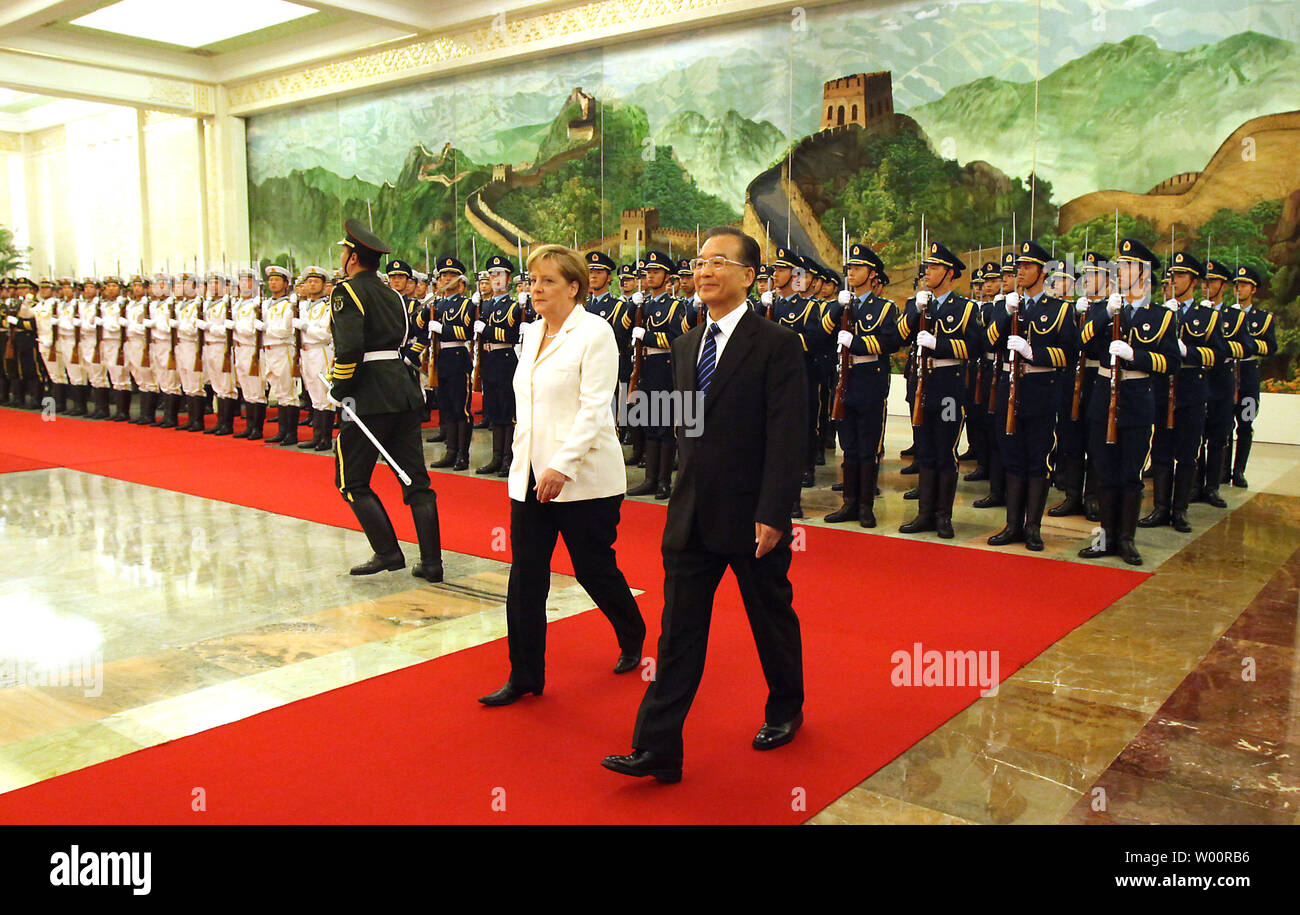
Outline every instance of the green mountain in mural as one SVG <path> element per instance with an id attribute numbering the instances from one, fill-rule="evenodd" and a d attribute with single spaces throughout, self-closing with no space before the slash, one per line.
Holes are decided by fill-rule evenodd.
<path id="1" fill-rule="evenodd" d="M 769 121 L 755 122 L 742 116 L 733 109 L 720 118 L 712 120 L 693 110 L 681 112 L 654 133 L 655 144 L 672 146 L 678 160 L 688 168 L 699 187 L 737 208 L 743 205 L 747 183 L 785 146 L 785 135 Z"/>
<path id="2" fill-rule="evenodd" d="M 1251 117 L 1300 108 L 1300 45 L 1249 31 L 1181 52 L 1160 49 L 1153 39 L 1139 34 L 1116 44 L 1104 44 L 1042 78 L 1039 85 L 1037 158 L 1039 174 L 1053 181 L 1062 200 L 1104 188 L 1144 193 L 1169 176 L 1201 169 L 1226 136 Z M 951 89 L 943 98 L 908 111 L 937 146 L 964 163 L 983 159 L 1009 174 L 1028 175 L 1033 162 L 1034 84 L 985 78 Z"/>

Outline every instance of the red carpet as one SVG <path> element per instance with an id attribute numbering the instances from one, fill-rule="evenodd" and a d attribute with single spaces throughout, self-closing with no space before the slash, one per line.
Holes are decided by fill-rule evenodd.
<path id="1" fill-rule="evenodd" d="M 724 579 L 715 610 L 708 669 L 687 725 L 685 779 L 677 786 L 630 780 L 599 768 L 602 755 L 626 751 L 644 682 L 609 673 L 617 651 L 602 615 L 592 611 L 549 626 L 547 694 L 504 709 L 484 709 L 474 699 L 502 684 L 509 669 L 504 639 L 372 679 L 0 796 L 0 822 L 61 823 L 798 823 L 808 818 L 976 699 L 978 687 L 894 687 L 892 655 L 921 643 L 926 650 L 997 650 L 1001 680 L 1143 580 L 1143 573 L 820 528 L 806 528 L 806 550 L 796 553 L 792 573 L 804 640 L 808 722 L 792 745 L 767 754 L 748 745 L 761 722 L 765 688 L 733 579 Z M 163 430 L 69 421 L 40 425 L 36 417 L 0 410 L 6 452 L 41 456 L 78 469 L 353 528 L 356 524 L 332 487 L 329 464 L 319 456 Z M 492 529 L 509 523 L 503 482 L 437 474 L 446 549 L 509 560 L 491 549 Z M 648 591 L 639 601 L 654 640 L 661 608 L 661 505 L 628 502 L 620 529 L 619 558 L 632 586 Z M 413 540 L 409 514 L 400 507 L 395 479 L 381 470 L 378 487 L 404 539 Z M 191 791 L 198 785 L 206 791 L 207 811 L 191 811 Z M 1033 582 L 1029 598 L 1009 590 L 1007 582 Z M 255 468 L 259 479 L 286 485 L 248 485 Z"/>

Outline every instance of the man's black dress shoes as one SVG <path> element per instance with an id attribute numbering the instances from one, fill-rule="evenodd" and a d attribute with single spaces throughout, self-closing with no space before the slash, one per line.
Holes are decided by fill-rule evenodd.
<path id="1" fill-rule="evenodd" d="M 664 783 L 673 783 L 681 781 L 682 759 L 670 759 L 646 750 L 636 750 L 630 755 L 608 755 L 602 762 L 602 766 L 615 772 L 635 777 L 653 777 Z"/>
<path id="2" fill-rule="evenodd" d="M 400 552 L 395 554 L 387 555 L 374 554 L 370 560 L 351 569 L 350 574 L 356 576 L 373 574 L 383 571 L 399 570 L 405 567 L 404 555 Z"/>
<path id="3" fill-rule="evenodd" d="M 801 710 L 791 721 L 777 725 L 764 724 L 753 740 L 753 747 L 758 750 L 770 750 L 784 745 L 790 742 L 803 722 L 803 714 Z"/>
<path id="4" fill-rule="evenodd" d="M 638 652 L 636 655 L 622 654 L 619 657 L 613 672 L 616 674 L 621 674 L 629 672 L 637 668 L 641 660 L 641 656 Z"/>
<path id="5" fill-rule="evenodd" d="M 519 688 L 508 680 L 505 685 L 495 692 L 479 698 L 480 703 L 490 706 L 502 706 L 510 704 L 529 694 L 540 696 L 542 692 L 542 688 Z"/>

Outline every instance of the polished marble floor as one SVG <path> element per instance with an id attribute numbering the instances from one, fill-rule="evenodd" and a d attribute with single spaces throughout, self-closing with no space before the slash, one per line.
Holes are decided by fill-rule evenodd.
<path id="1" fill-rule="evenodd" d="M 447 581 L 434 587 L 403 573 L 352 579 L 346 567 L 369 552 L 362 534 L 252 509 L 63 469 L 0 474 L 0 699 L 0 792 L 503 636 L 507 565 L 489 559 L 446 553 Z M 1193 534 L 1140 530 L 1138 540 L 1152 577 L 1011 676 L 996 695 L 979 700 L 812 818 L 811 823 L 1300 822 L 1300 658 L 1296 584 L 1300 577 L 1300 448 L 1259 444 L 1251 457 L 1251 490 L 1222 489 L 1230 508 L 1192 507 Z M 875 531 L 839 525 L 856 533 L 892 536 L 915 509 L 901 495 L 916 479 L 898 474 L 909 430 L 891 419 Z M 984 539 L 1003 525 L 1002 511 L 971 508 L 987 485 L 961 483 L 954 518 L 958 544 L 989 550 Z M 1045 523 L 1046 556 L 1074 561 L 1092 526 L 1081 518 Z M 809 526 L 840 503 L 830 488 L 838 461 L 832 454 L 802 501 Z M 590 601 L 573 579 L 555 575 L 547 615 L 556 618 L 588 610 Z M 476 434 L 471 468 L 488 459 L 488 436 Z M 1253 664 L 1254 680 L 1240 679 L 1244 660 Z M 629 482 L 639 484 L 643 471 L 629 467 Z M 441 445 L 428 444 L 429 460 L 442 455 Z"/>

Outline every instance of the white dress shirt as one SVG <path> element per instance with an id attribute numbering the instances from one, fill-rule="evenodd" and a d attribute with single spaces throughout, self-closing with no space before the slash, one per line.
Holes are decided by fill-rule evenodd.
<path id="1" fill-rule="evenodd" d="M 739 321 L 748 309 L 744 301 L 721 319 L 713 323 L 711 317 L 708 322 L 717 324 L 719 329 L 715 336 L 715 367 L 720 361 L 725 345 L 734 331 Z M 708 324 L 706 324 L 704 336 L 701 343 L 700 350 L 697 354 L 697 367 L 703 352 L 703 341 L 707 340 L 708 330 Z"/>

